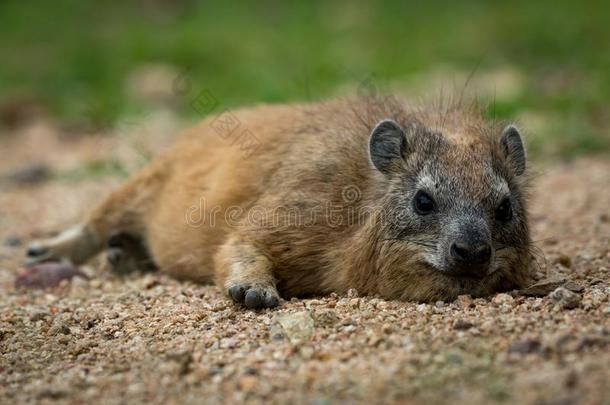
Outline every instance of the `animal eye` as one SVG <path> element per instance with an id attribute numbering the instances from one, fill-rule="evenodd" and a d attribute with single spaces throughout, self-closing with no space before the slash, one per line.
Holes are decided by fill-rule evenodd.
<path id="1" fill-rule="evenodd" d="M 414 200 L 414 208 L 417 213 L 421 215 L 426 215 L 430 213 L 434 210 L 435 206 L 434 201 L 430 195 L 420 190 L 416 194 Z"/>
<path id="2" fill-rule="evenodd" d="M 496 209 L 495 214 L 495 218 L 499 221 L 505 222 L 509 221 L 512 217 L 512 208 L 510 200 L 507 198 L 505 198 Z"/>

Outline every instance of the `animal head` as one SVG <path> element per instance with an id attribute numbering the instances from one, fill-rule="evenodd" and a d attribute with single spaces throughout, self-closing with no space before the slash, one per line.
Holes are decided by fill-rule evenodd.
<path id="1" fill-rule="evenodd" d="M 377 264 L 382 292 L 389 296 L 407 299 L 448 299 L 460 294 L 483 295 L 500 288 L 509 288 L 522 282 L 529 261 L 530 241 L 527 221 L 525 188 L 526 180 L 526 155 L 520 131 L 513 124 L 502 127 L 478 124 L 474 126 L 445 124 L 441 130 L 433 130 L 418 121 L 406 122 L 401 125 L 388 119 L 378 123 L 371 132 L 369 140 L 369 156 L 372 167 L 381 174 L 387 187 L 377 228 L 380 252 Z"/>

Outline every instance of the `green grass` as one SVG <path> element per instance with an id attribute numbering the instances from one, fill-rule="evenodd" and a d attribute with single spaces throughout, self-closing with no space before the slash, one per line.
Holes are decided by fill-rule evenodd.
<path id="1" fill-rule="evenodd" d="M 281 102 L 324 98 L 358 85 L 372 75 L 381 86 L 405 82 L 414 74 L 424 74 L 444 65 L 458 72 L 491 72 L 507 68 L 520 72 L 525 83 L 509 98 L 498 98 L 492 111 L 501 118 L 533 113 L 542 117 L 536 140 L 530 144 L 534 153 L 564 156 L 610 150 L 610 106 L 610 3 L 595 0 L 546 2 L 531 0 L 504 2 L 479 1 L 293 2 L 270 1 L 252 2 L 210 2 L 155 0 L 90 2 L 75 0 L 58 0 L 53 2 L 4 0 L 0 4 L 0 104 L 22 99 L 36 99 L 66 124 L 111 125 L 124 115 L 145 107 L 126 92 L 127 77 L 142 64 L 166 63 L 187 74 L 190 85 L 180 97 L 179 112 L 186 116 L 196 115 L 188 103 L 203 89 L 209 90 L 225 107 L 261 102 Z M 550 138 L 554 147 L 544 147 Z"/>

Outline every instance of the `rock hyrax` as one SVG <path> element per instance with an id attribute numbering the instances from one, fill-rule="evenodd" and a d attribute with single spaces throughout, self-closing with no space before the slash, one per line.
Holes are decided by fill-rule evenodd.
<path id="1" fill-rule="evenodd" d="M 235 301 L 249 308 L 275 307 L 281 298 L 348 291 L 352 287 L 362 294 L 378 295 L 384 298 L 421 301 L 450 300 L 461 294 L 479 296 L 520 287 L 530 279 L 531 248 L 526 211 L 526 158 L 521 135 L 516 127 L 486 120 L 478 109 L 458 104 L 417 108 L 393 96 L 337 100 L 319 104 L 295 106 L 263 106 L 229 112 L 207 119 L 178 138 L 170 148 L 107 197 L 78 224 L 54 238 L 35 243 L 27 250 L 31 260 L 67 259 L 79 264 L 108 247 L 112 264 L 119 265 L 128 254 L 148 255 L 158 268 L 176 277 L 203 282 L 213 281 Z M 138 249 L 121 249 L 121 240 L 127 240 Z"/>

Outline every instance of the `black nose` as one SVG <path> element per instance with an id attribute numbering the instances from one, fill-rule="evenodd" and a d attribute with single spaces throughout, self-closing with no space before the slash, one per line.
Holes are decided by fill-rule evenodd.
<path id="1" fill-rule="evenodd" d="M 456 241 L 451 246 L 450 252 L 453 259 L 458 263 L 468 265 L 482 265 L 488 263 L 491 257 L 491 248 L 489 244 L 485 243 L 470 244 L 460 241 Z"/>

